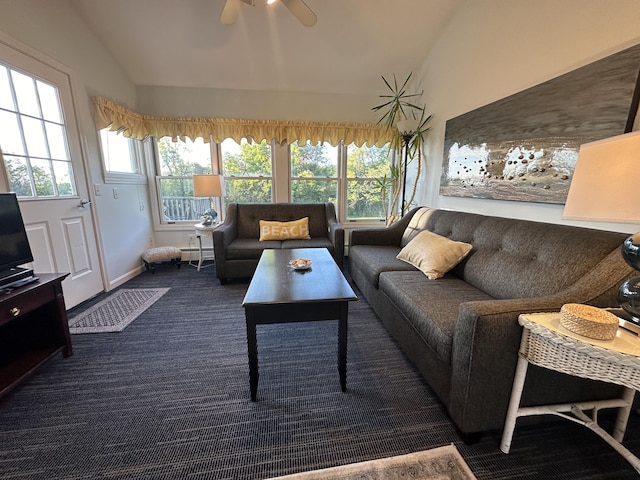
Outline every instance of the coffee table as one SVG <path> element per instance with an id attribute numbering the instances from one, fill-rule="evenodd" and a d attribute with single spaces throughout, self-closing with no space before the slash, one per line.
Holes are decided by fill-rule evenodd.
<path id="1" fill-rule="evenodd" d="M 256 325 L 282 323 L 329 320 L 338 320 L 338 368 L 342 392 L 346 391 L 347 331 L 348 303 L 358 299 L 333 258 L 326 248 L 279 249 L 264 249 L 245 296 L 242 304 L 245 310 L 249 364 L 251 401 L 256 401 L 259 374 L 258 367 Z M 306 270 L 296 270 L 289 265 L 289 260 L 304 258 L 312 261 L 312 266 Z"/>

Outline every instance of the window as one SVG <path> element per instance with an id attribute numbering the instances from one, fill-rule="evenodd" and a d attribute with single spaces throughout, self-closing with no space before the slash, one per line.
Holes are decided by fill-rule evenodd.
<path id="1" fill-rule="evenodd" d="M 272 161 L 272 146 L 264 140 L 260 143 L 252 142 L 242 139 L 240 144 L 231 139 L 226 139 L 221 143 L 222 167 L 222 172 L 225 178 L 225 194 L 224 198 L 225 204 L 234 202 L 253 203 L 271 203 L 273 196 Z"/>
<path id="2" fill-rule="evenodd" d="M 164 224 L 199 221 L 201 213 L 209 208 L 209 200 L 205 198 L 194 198 L 192 175 L 219 173 L 224 177 L 224 199 L 214 199 L 214 207 L 220 214 L 225 205 L 233 202 L 246 203 L 269 203 L 277 199 L 299 203 L 331 202 L 335 204 L 340 221 L 379 221 L 385 218 L 381 180 L 388 173 L 390 149 L 388 145 L 381 148 L 340 144 L 334 147 L 327 143 L 293 143 L 288 147 L 274 146 L 266 141 L 252 142 L 245 139 L 238 143 L 231 139 L 224 140 L 220 145 L 203 143 L 202 139 L 173 142 L 169 137 L 157 141 L 156 185 L 159 199 L 160 217 Z M 285 172 L 281 177 L 273 172 Z"/>
<path id="3" fill-rule="evenodd" d="M 189 140 L 173 142 L 170 137 L 164 137 L 157 141 L 158 158 L 156 181 L 161 210 L 162 223 L 169 223 L 188 221 L 192 222 L 200 220 L 200 215 L 209 208 L 209 200 L 205 198 L 194 198 L 193 193 L 193 184 L 192 175 L 197 174 L 212 174 L 213 168 L 210 144 L 205 144 L 201 138 L 194 141 Z"/>
<path id="4" fill-rule="evenodd" d="M 389 143 L 382 148 L 365 146 L 357 147 L 353 144 L 346 147 L 346 220 L 385 219 L 384 201 L 387 201 L 382 185 L 382 178 L 389 173 L 390 153 Z"/>
<path id="5" fill-rule="evenodd" d="M 0 64 L 0 143 L 11 190 L 21 197 L 60 197 L 77 195 L 67 140 L 65 125 L 57 87 L 38 78 Z"/>
<path id="6" fill-rule="evenodd" d="M 297 203 L 331 202 L 336 204 L 338 197 L 338 166 L 340 149 L 327 143 L 313 145 L 308 142 L 302 145 L 297 142 L 290 145 L 291 201 Z"/>
<path id="7" fill-rule="evenodd" d="M 297 143 L 290 145 L 291 183 L 291 201 L 299 203 L 314 202 L 331 202 L 335 204 L 341 221 L 378 220 L 385 218 L 381 180 L 388 171 L 390 150 L 388 145 L 382 148 L 350 145 L 346 147 L 341 144 L 335 148 L 328 143 L 313 145 L 307 143 L 301 146 Z"/>
<path id="8" fill-rule="evenodd" d="M 99 131 L 102 150 L 104 173 L 106 183 L 147 183 L 142 173 L 140 158 L 140 142 L 126 137 L 118 132 L 111 131 L 103 129 Z"/>

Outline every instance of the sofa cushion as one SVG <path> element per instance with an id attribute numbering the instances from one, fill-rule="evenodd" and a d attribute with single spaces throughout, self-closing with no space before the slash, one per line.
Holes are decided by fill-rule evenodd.
<path id="1" fill-rule="evenodd" d="M 620 248 L 626 234 L 595 230 L 565 225 L 543 223 L 436 209 L 429 217 L 427 227 L 431 231 L 454 240 L 473 244 L 474 249 L 452 272 L 466 281 L 496 298 L 529 298 L 548 295 L 564 290 L 589 273 L 610 253 Z"/>
<path id="2" fill-rule="evenodd" d="M 313 238 L 306 240 L 296 240 L 298 239 L 285 240 L 281 242 L 281 248 L 285 249 L 304 248 L 327 248 L 329 252 L 333 253 L 333 246 L 330 240 L 326 237 L 319 237 Z"/>
<path id="3" fill-rule="evenodd" d="M 390 271 L 416 271 L 415 267 L 396 258 L 400 250 L 398 246 L 356 245 L 349 248 L 349 257 L 351 265 L 357 265 L 365 276 L 368 282 L 371 282 L 377 289 L 379 285 L 379 276 L 381 272 Z"/>
<path id="4" fill-rule="evenodd" d="M 258 239 L 260 235 L 260 230 L 259 221 L 263 220 L 284 222 L 297 220 L 303 217 L 309 217 L 309 233 L 311 237 L 327 236 L 328 232 L 327 213 L 327 207 L 325 203 L 311 204 L 285 204 L 278 203 L 274 204 L 236 204 L 237 237 L 244 238 L 253 238 Z"/>
<path id="5" fill-rule="evenodd" d="M 286 222 L 262 220 L 259 221 L 260 229 L 260 241 L 297 239 L 302 240 L 307 240 L 311 238 L 309 234 L 309 217 L 304 217 L 297 220 Z"/>
<path id="6" fill-rule="evenodd" d="M 400 242 L 400 246 L 403 247 L 407 245 L 417 234 L 426 229 L 428 221 L 432 213 L 437 210 L 427 207 L 421 207 L 415 212 L 404 231 Z"/>
<path id="7" fill-rule="evenodd" d="M 454 331 L 458 315 L 459 305 L 464 302 L 482 300 L 493 300 L 490 296 L 453 275 L 446 275 L 437 282 L 431 281 L 419 271 L 411 272 L 384 272 L 380 274 L 379 288 L 395 305 L 402 305 L 402 310 L 407 319 L 426 344 L 431 348 L 440 359 L 450 365 Z"/>
<path id="8" fill-rule="evenodd" d="M 398 254 L 397 258 L 414 266 L 424 273 L 429 279 L 434 280 L 440 278 L 462 260 L 472 250 L 472 245 L 467 243 L 454 241 L 431 232 L 426 229 L 416 235 Z"/>
<path id="9" fill-rule="evenodd" d="M 226 247 L 226 260 L 238 260 L 259 259 L 263 250 L 266 249 L 280 249 L 282 242 L 274 240 L 272 241 L 261 241 L 257 238 L 236 238 Z"/>

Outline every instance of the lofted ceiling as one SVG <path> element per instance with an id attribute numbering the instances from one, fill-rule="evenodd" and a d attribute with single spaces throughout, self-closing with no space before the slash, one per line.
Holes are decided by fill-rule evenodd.
<path id="1" fill-rule="evenodd" d="M 78 13 L 113 56 L 135 85 L 142 85 L 343 94 L 361 94 L 384 93 L 384 85 L 380 76 L 390 77 L 395 73 L 399 79 L 420 68 L 434 42 L 462 0 L 304 0 L 318 17 L 314 27 L 303 27 L 280 2 L 268 6 L 265 0 L 255 0 L 254 7 L 243 3 L 235 25 L 222 25 L 219 20 L 226 0 L 71 0 Z"/>

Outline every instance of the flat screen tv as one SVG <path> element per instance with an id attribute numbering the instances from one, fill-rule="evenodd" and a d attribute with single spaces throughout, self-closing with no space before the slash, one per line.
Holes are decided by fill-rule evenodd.
<path id="1" fill-rule="evenodd" d="M 34 261 L 28 240 L 22 216 L 19 206 L 16 193 L 0 193 L 0 286 L 5 285 L 32 275 L 32 271 L 27 269 L 19 268 L 17 266 Z"/>

